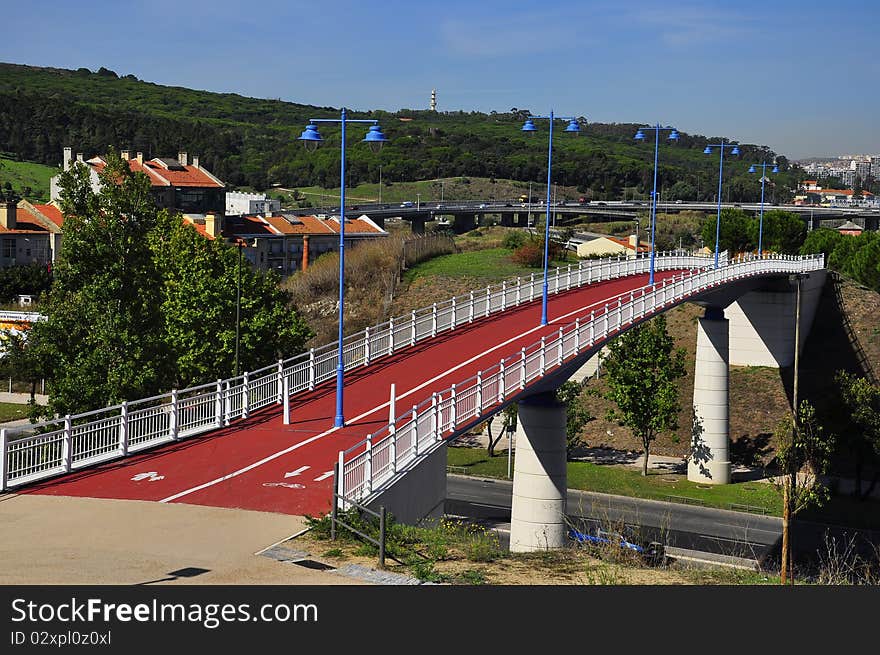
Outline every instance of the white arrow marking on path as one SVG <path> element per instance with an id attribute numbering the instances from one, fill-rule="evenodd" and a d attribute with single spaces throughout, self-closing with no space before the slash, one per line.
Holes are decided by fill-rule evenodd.
<path id="1" fill-rule="evenodd" d="M 285 479 L 291 477 L 297 476 L 299 475 L 306 470 L 310 468 L 310 466 L 306 465 L 307 466 L 303 466 L 298 469 L 294 471 L 285 473 Z"/>
<path id="2" fill-rule="evenodd" d="M 130 479 L 133 481 L 141 481 L 146 480 L 150 482 L 158 481 L 164 479 L 166 476 L 160 475 L 154 471 L 149 472 L 145 472 L 137 474 Z"/>
<path id="3" fill-rule="evenodd" d="M 320 476 L 314 479 L 315 482 L 321 481 L 333 475 L 333 471 L 331 470 L 324 473 Z"/>

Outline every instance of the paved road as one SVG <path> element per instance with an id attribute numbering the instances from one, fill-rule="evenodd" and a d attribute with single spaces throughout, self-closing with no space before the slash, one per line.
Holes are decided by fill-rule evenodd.
<path id="1" fill-rule="evenodd" d="M 616 527 L 622 524 L 640 527 L 644 539 L 662 541 L 665 545 L 762 560 L 778 550 L 782 529 L 780 518 L 718 509 L 573 490 L 568 491 L 568 514 L 574 521 L 579 517 Z M 488 480 L 465 476 L 447 475 L 447 513 L 479 518 L 503 528 L 509 524 L 512 489 L 512 483 L 502 480 Z M 829 530 L 837 536 L 857 534 L 880 545 L 880 531 L 863 531 L 799 520 L 793 527 L 793 544 L 800 551 L 812 553 L 821 547 L 825 531 Z"/>

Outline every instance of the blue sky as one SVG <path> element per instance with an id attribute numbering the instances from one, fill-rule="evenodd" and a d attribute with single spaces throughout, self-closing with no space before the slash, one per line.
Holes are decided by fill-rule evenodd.
<path id="1" fill-rule="evenodd" d="M 527 2 L 484 0 L 337 2 L 189 0 L 55 2 L 31 0 L 4 6 L 4 37 L 0 41 L 0 61 L 67 68 L 106 68 L 158 83 L 337 107 L 344 105 L 357 109 L 427 108 L 431 89 L 436 87 L 439 110 L 506 111 L 513 107 L 585 117 L 595 122 L 664 122 L 689 132 L 766 145 L 793 158 L 850 153 L 880 153 L 880 4 L 869 0 L 696 2 L 671 0 L 661 3 L 644 0 Z"/>

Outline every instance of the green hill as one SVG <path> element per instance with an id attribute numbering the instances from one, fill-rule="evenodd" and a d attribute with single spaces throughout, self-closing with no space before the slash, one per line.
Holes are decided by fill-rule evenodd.
<path id="1" fill-rule="evenodd" d="M 180 149 L 200 156 L 202 164 L 230 185 L 262 189 L 274 184 L 289 187 L 316 186 L 330 188 L 338 185 L 338 127 L 321 127 L 329 147 L 308 154 L 296 140 L 310 117 L 338 117 L 337 109 L 157 85 L 102 68 L 96 72 L 0 64 L 0 144 L 19 158 L 58 166 L 64 145 L 89 155 L 114 147 L 143 152 L 147 157 L 176 154 Z M 392 144 L 377 155 L 362 147 L 348 148 L 347 184 L 378 183 L 380 165 L 384 180 L 409 181 L 465 176 L 540 181 L 546 177 L 546 131 L 532 136 L 521 133 L 521 123 L 528 110 L 516 108 L 504 113 L 442 112 L 403 109 L 397 112 L 354 112 L 351 117 L 379 119 Z M 633 141 L 636 125 L 585 123 L 580 137 L 572 138 L 562 133 L 554 140 L 554 181 L 597 199 L 621 198 L 624 186 L 649 191 L 652 183 L 653 147 Z M 708 138 L 687 133 L 684 125 L 680 143 L 662 148 L 659 185 L 665 198 L 712 199 L 717 185 L 717 155 L 708 157 L 701 154 Z M 742 145 L 743 156 L 726 166 L 725 199 L 745 201 L 758 199 L 761 190 L 757 176 L 746 173 L 748 164 L 775 156 L 764 146 Z M 775 197 L 782 200 L 802 172 L 782 158 Z M 352 130 L 352 141 L 361 138 L 360 130 Z"/>
<path id="2" fill-rule="evenodd" d="M 46 202 L 49 200 L 49 179 L 58 172 L 57 168 L 27 161 L 20 161 L 0 155 L 0 189 L 5 191 L 11 188 L 17 196 L 23 196 L 30 200 Z"/>

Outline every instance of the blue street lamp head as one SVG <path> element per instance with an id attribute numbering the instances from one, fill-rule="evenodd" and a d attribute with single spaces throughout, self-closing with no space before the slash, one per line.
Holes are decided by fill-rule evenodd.
<path id="1" fill-rule="evenodd" d="M 317 125 L 309 123 L 298 139 L 303 141 L 306 148 L 310 150 L 316 149 L 323 139 L 318 130 Z"/>
<path id="2" fill-rule="evenodd" d="M 739 155 L 740 153 L 738 146 L 734 146 L 731 152 L 732 155 Z"/>
<path id="3" fill-rule="evenodd" d="M 580 133 L 581 129 L 576 119 L 571 119 L 568 125 L 565 130 L 567 132 L 572 133 L 576 135 Z"/>
<path id="4" fill-rule="evenodd" d="M 378 152 L 388 140 L 377 123 L 376 125 L 370 126 L 368 133 L 362 141 L 363 142 L 368 144 L 373 152 Z"/>
<path id="5" fill-rule="evenodd" d="M 773 169 L 770 171 L 773 173 L 779 173 L 779 170 L 778 165 L 774 165 Z"/>
<path id="6" fill-rule="evenodd" d="M 676 141 L 679 140 L 680 136 L 677 130 L 673 129 L 668 138 L 672 141 Z"/>
<path id="7" fill-rule="evenodd" d="M 634 138 L 635 140 L 642 141 L 646 138 L 642 130 L 643 129 L 639 129 L 635 135 Z"/>
<path id="8" fill-rule="evenodd" d="M 525 132 L 533 132 L 538 131 L 534 123 L 530 117 L 525 122 L 521 130 Z"/>
<path id="9" fill-rule="evenodd" d="M 756 173 L 756 170 L 754 165 L 750 165 L 749 170 L 748 168 L 748 173 Z"/>
<path id="10" fill-rule="evenodd" d="M 712 147 L 707 145 L 702 153 L 707 155 L 712 154 Z"/>

